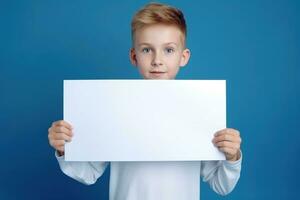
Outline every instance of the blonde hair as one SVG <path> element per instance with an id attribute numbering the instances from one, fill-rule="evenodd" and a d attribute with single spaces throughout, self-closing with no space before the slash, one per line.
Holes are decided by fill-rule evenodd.
<path id="1" fill-rule="evenodd" d="M 179 29 L 183 35 L 183 46 L 185 46 L 185 40 L 187 33 L 186 23 L 184 17 L 183 13 L 178 9 L 174 7 L 165 4 L 157 3 L 149 3 L 144 7 L 137 12 L 134 16 L 131 23 L 131 29 L 132 43 L 134 43 L 135 32 L 140 29 L 141 29 L 146 26 L 158 24 L 173 25 Z"/>

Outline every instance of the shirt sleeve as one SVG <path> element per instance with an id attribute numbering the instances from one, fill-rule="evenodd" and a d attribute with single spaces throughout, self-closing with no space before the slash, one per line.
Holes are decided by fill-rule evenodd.
<path id="1" fill-rule="evenodd" d="M 219 161 L 202 161 L 201 164 L 201 177 L 202 175 L 204 181 L 209 183 L 210 187 L 217 193 L 221 195 L 226 195 L 230 193 L 234 188 L 238 181 L 240 176 L 242 160 L 242 153 L 240 150 L 240 156 L 239 160 L 235 161 L 229 161 L 225 160 Z"/>
<path id="2" fill-rule="evenodd" d="M 101 175 L 103 174 L 109 163 L 107 162 L 89 162 L 69 161 L 65 161 L 64 156 L 59 156 L 56 150 L 55 152 L 55 156 L 59 164 L 60 168 L 64 174 L 84 184 L 89 185 L 94 184 Z"/>

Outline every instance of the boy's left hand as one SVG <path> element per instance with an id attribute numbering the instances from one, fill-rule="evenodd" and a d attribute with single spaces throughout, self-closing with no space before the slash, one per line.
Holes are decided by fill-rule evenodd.
<path id="1" fill-rule="evenodd" d="M 228 128 L 224 129 L 223 129 L 215 133 L 214 139 L 212 141 L 216 147 L 218 147 L 220 151 L 224 152 L 226 157 L 226 160 L 233 161 L 235 161 L 239 159 L 240 157 L 240 145 L 242 140 L 241 139 L 239 131 L 234 129 Z"/>

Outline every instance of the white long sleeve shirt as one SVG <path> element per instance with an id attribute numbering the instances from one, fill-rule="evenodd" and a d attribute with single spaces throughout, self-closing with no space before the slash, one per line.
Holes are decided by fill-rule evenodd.
<path id="1" fill-rule="evenodd" d="M 110 162 L 109 200 L 200 200 L 200 177 L 202 176 L 204 181 L 208 183 L 214 191 L 222 195 L 230 193 L 234 188 L 240 176 L 242 155 L 238 161 L 192 161 L 152 162 Z M 65 161 L 63 156 L 59 157 L 56 152 L 56 157 L 60 167 L 64 174 L 82 183 L 89 185 L 95 183 L 99 177 L 103 174 L 109 163 L 107 162 L 75 162 Z"/>

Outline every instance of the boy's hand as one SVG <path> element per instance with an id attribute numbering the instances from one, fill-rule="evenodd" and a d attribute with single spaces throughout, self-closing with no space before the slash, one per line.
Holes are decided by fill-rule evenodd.
<path id="1" fill-rule="evenodd" d="M 233 161 L 235 161 L 239 159 L 240 157 L 240 145 L 242 140 L 241 139 L 239 131 L 234 129 L 228 128 L 226 128 L 215 133 L 215 136 L 213 140 L 212 141 L 216 147 L 218 147 L 220 151 L 224 152 L 226 157 L 226 160 Z"/>
<path id="2" fill-rule="evenodd" d="M 72 131 L 72 127 L 70 124 L 63 120 L 58 120 L 60 121 L 53 122 L 51 127 L 48 130 L 48 135 L 49 143 L 54 149 L 58 151 L 58 153 L 60 156 L 64 155 L 64 146 L 66 142 L 70 142 L 73 135 Z"/>

